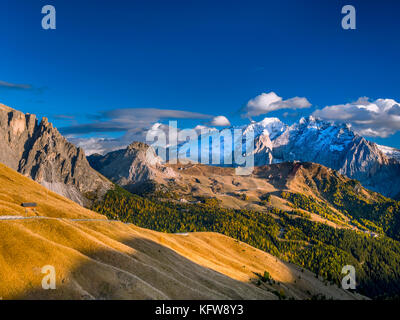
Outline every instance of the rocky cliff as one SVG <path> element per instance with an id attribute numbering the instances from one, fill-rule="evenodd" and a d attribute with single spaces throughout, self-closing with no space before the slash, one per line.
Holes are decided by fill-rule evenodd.
<path id="1" fill-rule="evenodd" d="M 170 179 L 174 179 L 178 177 L 178 174 L 172 169 L 163 165 L 162 163 L 162 159 L 156 155 L 154 149 L 143 143 L 139 142 L 134 142 L 124 149 L 111 152 L 103 156 L 96 154 L 89 156 L 88 159 L 93 168 L 94 168 L 114 182 L 130 190 L 132 190 L 144 182 L 153 181 L 158 183 L 162 183 L 166 182 Z"/>
<path id="2" fill-rule="evenodd" d="M 0 104 L 0 162 L 28 177 L 38 182 L 49 189 L 82 205 L 88 205 L 93 198 L 101 197 L 113 184 L 100 174 L 90 167 L 83 150 L 68 142 L 45 117 L 39 122 L 35 115 L 23 113 L 6 106 Z"/>

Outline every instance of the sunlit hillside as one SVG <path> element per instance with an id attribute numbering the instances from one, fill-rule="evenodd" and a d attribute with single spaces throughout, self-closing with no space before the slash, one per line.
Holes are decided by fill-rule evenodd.
<path id="1" fill-rule="evenodd" d="M 274 299 L 285 298 L 308 299 L 319 296 L 327 298 L 344 299 L 361 298 L 329 284 L 325 284 L 314 275 L 291 264 L 282 262 L 271 255 L 228 237 L 214 233 L 165 234 L 114 221 L 109 221 L 103 216 L 81 207 L 73 202 L 48 191 L 40 185 L 0 164 L 0 298 L 5 299 Z M 56 290 L 44 290 L 41 283 L 44 276 L 41 272 L 42 266 L 53 265 L 56 271 Z M 21 202 L 36 202 L 38 206 L 36 212 L 30 209 L 26 214 Z M 263 277 L 266 270 L 271 279 Z"/>

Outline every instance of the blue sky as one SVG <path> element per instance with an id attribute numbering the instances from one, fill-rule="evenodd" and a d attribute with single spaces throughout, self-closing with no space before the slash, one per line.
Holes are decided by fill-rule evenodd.
<path id="1" fill-rule="evenodd" d="M 399 82 L 400 68 L 399 58 L 400 4 L 395 1 L 264 1 L 196 1 L 186 0 L 142 1 L 10 0 L 0 2 L 0 102 L 25 112 L 49 117 L 54 124 L 65 132 L 74 133 L 70 126 L 77 126 L 81 129 L 87 124 L 89 129 L 75 132 L 76 136 L 115 137 L 126 133 L 127 128 L 89 130 L 97 123 L 125 108 L 140 108 L 140 112 L 133 111 L 129 116 L 138 116 L 135 126 L 141 123 L 145 125 L 154 120 L 165 122 L 177 114 L 169 110 L 185 111 L 175 117 L 181 126 L 192 126 L 209 121 L 208 117 L 222 115 L 227 117 L 233 125 L 250 121 L 242 117 L 248 101 L 263 93 L 274 92 L 284 100 L 296 97 L 305 97 L 312 107 L 295 110 L 280 110 L 251 117 L 256 121 L 268 116 L 278 116 L 288 124 L 327 106 L 351 103 L 362 97 L 369 97 L 371 102 L 378 98 L 400 100 Z M 54 5 L 57 11 L 57 30 L 46 30 L 41 29 L 41 7 L 47 4 Z M 357 30 L 343 30 L 341 26 L 341 7 L 346 4 L 355 5 L 357 15 Z M 400 136 L 395 122 L 391 132 L 368 138 L 376 142 L 400 148 Z M 386 118 L 380 118 L 373 130 L 385 125 Z M 151 108 L 146 115 L 142 108 Z"/>

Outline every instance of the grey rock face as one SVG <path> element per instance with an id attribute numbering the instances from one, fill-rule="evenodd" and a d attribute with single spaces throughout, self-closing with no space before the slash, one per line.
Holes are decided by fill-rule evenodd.
<path id="1" fill-rule="evenodd" d="M 68 142 L 45 117 L 39 123 L 35 115 L 26 114 L 0 104 L 0 161 L 6 165 L 26 176 L 31 178 L 53 191 L 70 199 L 82 205 L 88 205 L 91 198 L 101 197 L 108 190 L 112 187 L 112 183 L 90 167 L 83 150 Z"/>
<path id="2" fill-rule="evenodd" d="M 255 166 L 259 166 L 271 164 L 273 163 L 273 157 L 272 153 L 273 147 L 272 143 L 269 137 L 269 135 L 265 134 L 266 135 L 261 135 L 256 138 L 254 142 L 254 164 Z"/>
<path id="3" fill-rule="evenodd" d="M 117 184 L 128 189 L 128 190 L 144 182 L 153 181 L 161 183 L 166 180 L 177 178 L 178 174 L 172 169 L 163 165 L 162 163 L 162 159 L 156 155 L 154 149 L 143 143 L 139 142 L 134 142 L 125 149 L 114 151 L 102 156 L 97 154 L 89 156 L 88 160 L 92 167 Z"/>

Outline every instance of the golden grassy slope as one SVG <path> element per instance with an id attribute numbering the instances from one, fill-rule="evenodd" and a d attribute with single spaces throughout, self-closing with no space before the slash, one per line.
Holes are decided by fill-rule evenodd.
<path id="1" fill-rule="evenodd" d="M 17 216 L 25 215 L 25 209 L 21 207 L 21 202 L 35 202 L 39 205 L 36 210 L 36 214 L 31 210 L 28 211 L 28 216 L 33 216 L 37 215 L 51 217 L 78 218 L 83 218 L 106 219 L 105 217 L 92 211 L 85 209 L 74 202 L 55 193 L 47 189 L 38 183 L 30 179 L 23 176 L 15 171 L 0 163 L 0 216 L 8 215 Z"/>
<path id="2" fill-rule="evenodd" d="M 49 218 L 21 220 L 0 220 L 0 297 L 4 299 L 278 299 L 272 291 L 281 291 L 287 296 L 303 299 L 318 293 L 338 299 L 348 299 L 361 298 L 333 286 L 326 286 L 312 274 L 307 271 L 302 272 L 297 267 L 280 261 L 273 256 L 230 238 L 214 233 L 196 233 L 184 235 L 165 234 L 105 219 L 101 216 L 53 193 L 49 192 L 40 185 L 0 164 L 0 216 L 21 215 L 25 212 L 19 206 L 21 201 L 38 202 L 38 215 Z M 43 290 L 41 286 L 43 275 L 40 268 L 50 264 L 56 268 L 57 290 Z M 279 284 L 257 286 L 255 273 L 263 273 L 266 269 Z M 102 219 L 86 221 L 71 219 Z"/>

